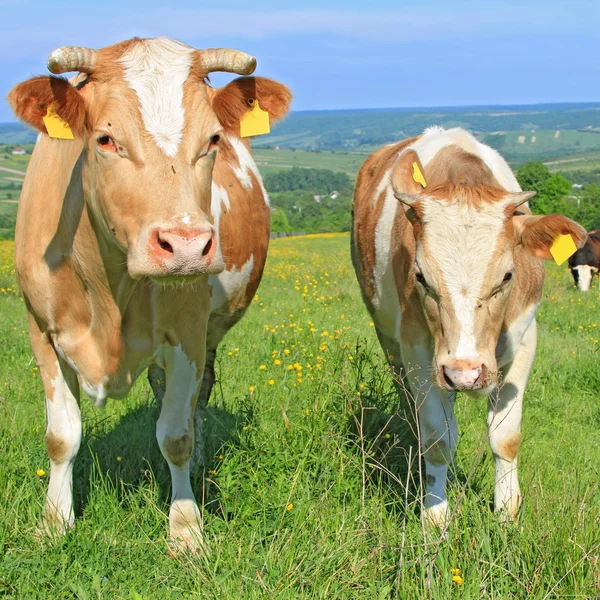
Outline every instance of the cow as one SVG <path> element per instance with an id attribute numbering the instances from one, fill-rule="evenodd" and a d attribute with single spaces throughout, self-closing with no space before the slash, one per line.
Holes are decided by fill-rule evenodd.
<path id="1" fill-rule="evenodd" d="M 266 193 L 246 139 L 240 138 L 240 120 L 256 102 L 275 121 L 288 112 L 292 93 L 282 84 L 265 78 L 241 77 L 218 89 L 210 86 L 207 75 L 218 70 L 248 76 L 255 70 L 255 58 L 230 48 L 197 50 L 170 38 L 133 39 L 97 50 L 64 46 L 51 53 L 47 65 L 52 74 L 79 72 L 71 82 L 56 76 L 35 77 L 16 86 L 8 96 L 16 116 L 40 131 L 26 175 L 18 210 L 15 238 L 16 277 L 28 311 L 30 340 L 45 390 L 47 414 L 45 441 L 50 461 L 49 485 L 41 522 L 45 530 L 63 532 L 74 523 L 71 470 L 81 442 L 80 388 L 100 407 L 110 398 L 124 398 L 138 376 L 149 366 L 158 384 L 165 380 L 155 436 L 171 471 L 172 493 L 169 515 L 170 538 L 176 548 L 198 549 L 202 544 L 202 519 L 190 484 L 190 460 L 195 440 L 194 417 L 197 400 L 206 401 L 213 383 L 216 347 L 228 329 L 240 319 L 252 299 L 260 281 L 268 245 L 270 210 Z M 45 124 L 48 116 L 67 124 L 73 140 L 50 137 Z"/>
<path id="2" fill-rule="evenodd" d="M 577 287 L 580 291 L 590 291 L 594 276 L 600 270 L 600 230 L 595 230 L 589 232 L 584 246 L 576 251 L 568 260 L 568 264 L 575 283 Z"/>
<path id="3" fill-rule="evenodd" d="M 522 190 L 507 164 L 496 151 L 478 141 L 462 128 L 446 130 L 435 126 L 418 136 L 380 148 L 367 159 L 358 173 L 353 206 L 352 257 L 363 299 L 372 318 L 382 348 L 396 376 L 398 387 L 414 402 L 421 455 L 425 464 L 423 522 L 446 528 L 450 515 L 446 492 L 447 469 L 452 466 L 458 434 L 454 405 L 457 390 L 475 397 L 488 396 L 488 433 L 495 464 L 494 508 L 506 519 L 516 514 L 522 500 L 517 475 L 517 456 L 521 441 L 521 422 L 523 395 L 536 348 L 536 309 L 541 299 L 544 274 L 542 259 L 550 259 L 549 248 L 558 234 L 570 234 L 579 247 L 585 241 L 585 232 L 578 224 L 562 216 L 532 216 L 526 202 L 536 193 Z"/>

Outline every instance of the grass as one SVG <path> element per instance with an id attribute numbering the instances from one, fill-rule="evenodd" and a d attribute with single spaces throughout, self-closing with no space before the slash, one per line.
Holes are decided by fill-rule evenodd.
<path id="1" fill-rule="evenodd" d="M 540 316 L 539 346 L 525 401 L 520 477 L 525 499 L 518 522 L 503 525 L 492 512 L 493 465 L 486 442 L 484 402 L 462 397 L 456 402 L 460 431 L 456 475 L 448 494 L 457 510 L 446 540 L 422 529 L 419 516 L 418 471 L 407 472 L 406 427 L 350 265 L 348 236 L 344 234 L 273 240 L 263 283 L 244 321 L 228 335 L 218 357 L 218 380 L 207 416 L 206 468 L 195 474 L 195 490 L 203 502 L 204 524 L 211 555 L 169 557 L 167 548 L 169 476 L 153 435 L 157 411 L 143 377 L 125 401 L 110 401 L 105 410 L 96 410 L 83 398 L 84 438 L 75 470 L 76 526 L 65 538 L 51 541 L 39 536 L 36 529 L 44 497 L 48 466 L 43 440 L 45 424 L 43 393 L 25 331 L 25 308 L 15 289 L 11 242 L 0 243 L 0 368 L 0 446 L 1 450 L 0 595 L 4 598 L 371 598 L 597 598 L 600 594 L 600 507 L 599 300 L 597 287 L 585 295 L 574 290 L 566 269 L 550 265 Z M 453 582 L 451 569 L 461 569 L 462 586 Z"/>

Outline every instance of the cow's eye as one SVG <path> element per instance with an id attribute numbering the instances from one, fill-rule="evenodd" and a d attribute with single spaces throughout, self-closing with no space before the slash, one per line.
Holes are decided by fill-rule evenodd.
<path id="1" fill-rule="evenodd" d="M 103 150 L 107 151 L 116 152 L 117 150 L 116 144 L 114 140 L 108 135 L 104 134 L 97 138 L 97 143 L 99 147 Z"/>
<path id="2" fill-rule="evenodd" d="M 212 136 L 211 141 L 211 146 L 215 146 L 219 143 L 220 139 L 220 135 L 216 134 Z"/>
<path id="3" fill-rule="evenodd" d="M 508 282 L 512 280 L 513 274 L 512 272 L 507 272 L 504 276 L 502 283 L 504 285 L 508 283 Z"/>

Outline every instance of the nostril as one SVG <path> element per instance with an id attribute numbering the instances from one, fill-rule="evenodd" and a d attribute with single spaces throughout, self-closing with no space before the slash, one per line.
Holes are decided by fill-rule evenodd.
<path id="1" fill-rule="evenodd" d="M 444 367 L 443 372 L 443 376 L 446 383 L 449 387 L 449 388 L 454 389 L 455 387 L 454 383 L 448 376 Z"/>
<path id="2" fill-rule="evenodd" d="M 158 238 L 158 243 L 161 249 L 162 249 L 172 254 L 174 253 L 174 250 L 171 244 L 164 240 L 160 238 L 160 235 Z"/>
<path id="3" fill-rule="evenodd" d="M 213 241 L 212 237 L 207 243 L 204 248 L 202 252 L 202 256 L 205 256 L 209 254 L 212 247 Z"/>

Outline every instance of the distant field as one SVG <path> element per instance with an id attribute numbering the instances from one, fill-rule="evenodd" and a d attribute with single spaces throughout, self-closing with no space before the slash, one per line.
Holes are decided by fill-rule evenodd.
<path id="1" fill-rule="evenodd" d="M 226 336 L 217 358 L 217 384 L 206 416 L 206 469 L 197 471 L 193 486 L 202 503 L 206 540 L 212 553 L 169 557 L 167 542 L 169 473 L 155 440 L 156 408 L 144 375 L 126 400 L 108 402 L 106 409 L 94 409 L 85 397 L 82 401 L 84 435 L 75 470 L 76 527 L 63 539 L 50 541 L 36 531 L 48 480 L 49 464 L 44 444 L 45 414 L 42 387 L 26 333 L 26 309 L 15 285 L 12 242 L 0 242 L 0 449 L 3 458 L 0 473 L 0 596 L 4 599 L 116 599 L 129 600 L 174 598 L 383 600 L 393 598 L 521 600 L 593 599 L 600 598 L 600 489 L 599 321 L 600 297 L 597 286 L 588 294 L 575 291 L 567 269 L 550 264 L 539 314 L 539 344 L 524 402 L 523 437 L 519 469 L 524 502 L 516 523 L 504 524 L 491 510 L 494 483 L 493 462 L 486 439 L 486 400 L 459 396 L 456 407 L 460 431 L 457 460 L 448 494 L 456 511 L 447 539 L 420 526 L 419 463 L 407 464 L 415 455 L 384 359 L 352 271 L 347 234 L 273 240 L 263 281 L 245 319 Z M 461 585 L 452 581 L 454 569 L 460 569 Z"/>
<path id="2" fill-rule="evenodd" d="M 256 147 L 252 152 L 262 175 L 293 167 L 306 167 L 326 169 L 343 172 L 353 177 L 367 157 L 368 153 L 352 153 L 325 151 L 317 152 L 282 149 L 278 150 Z"/>

